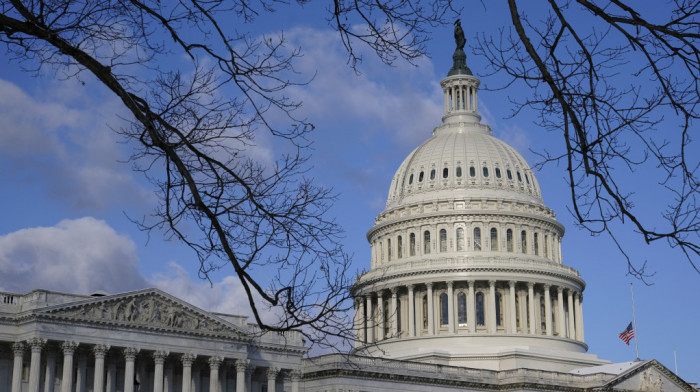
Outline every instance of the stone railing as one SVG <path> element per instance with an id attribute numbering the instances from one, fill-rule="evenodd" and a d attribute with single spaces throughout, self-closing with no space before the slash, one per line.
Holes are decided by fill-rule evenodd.
<path id="1" fill-rule="evenodd" d="M 615 376 L 603 373 L 598 373 L 583 375 L 553 371 L 526 369 L 518 369 L 498 371 L 434 364 L 358 356 L 351 356 L 339 354 L 330 354 L 304 361 L 304 374 L 309 375 L 318 372 L 324 372 L 335 370 L 368 372 L 377 374 L 398 375 L 412 377 L 433 378 L 443 380 L 500 384 L 517 384 L 521 383 L 557 385 L 563 387 L 592 387 L 608 381 Z"/>

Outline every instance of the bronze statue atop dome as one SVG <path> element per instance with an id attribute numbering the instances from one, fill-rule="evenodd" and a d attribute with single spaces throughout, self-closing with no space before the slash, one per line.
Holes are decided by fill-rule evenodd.
<path id="1" fill-rule="evenodd" d="M 453 55 L 453 66 L 448 73 L 448 76 L 459 75 L 472 75 L 471 71 L 466 64 L 466 55 L 463 49 L 466 43 L 464 32 L 462 28 L 460 19 L 457 19 L 454 23 L 455 26 L 454 31 L 454 38 L 457 46 Z"/>
<path id="2" fill-rule="evenodd" d="M 455 41 L 457 45 L 457 50 L 463 50 L 464 47 L 466 43 L 464 32 L 462 28 L 460 19 L 457 19 L 454 24 L 455 24 L 454 35 Z"/>

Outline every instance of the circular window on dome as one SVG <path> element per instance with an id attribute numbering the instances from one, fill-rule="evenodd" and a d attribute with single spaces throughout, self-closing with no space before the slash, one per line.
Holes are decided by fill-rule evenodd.
<path id="1" fill-rule="evenodd" d="M 507 174 L 507 178 L 510 180 L 514 179 L 512 178 L 512 174 L 510 169 L 507 169 L 506 174 Z"/>
<path id="2" fill-rule="evenodd" d="M 472 165 L 472 168 L 471 166 L 469 170 L 470 176 L 471 177 L 475 177 L 475 169 Z"/>
<path id="3" fill-rule="evenodd" d="M 448 176 L 448 168 L 444 168 L 442 174 L 442 178 L 447 178 Z"/>
<path id="4" fill-rule="evenodd" d="M 432 169 L 430 173 L 430 180 L 434 180 L 435 178 L 435 169 Z"/>
<path id="5" fill-rule="evenodd" d="M 495 173 L 497 178 L 501 178 L 501 173 L 500 168 L 495 168 Z"/>
<path id="6" fill-rule="evenodd" d="M 409 184 L 410 186 L 413 182 L 413 174 L 411 174 L 409 178 Z"/>
<path id="7" fill-rule="evenodd" d="M 488 177 L 489 175 L 488 169 L 487 167 L 483 167 L 483 175 L 484 177 Z"/>
<path id="8" fill-rule="evenodd" d="M 462 170 L 461 166 L 458 166 L 456 169 L 456 176 L 461 178 L 462 174 Z"/>

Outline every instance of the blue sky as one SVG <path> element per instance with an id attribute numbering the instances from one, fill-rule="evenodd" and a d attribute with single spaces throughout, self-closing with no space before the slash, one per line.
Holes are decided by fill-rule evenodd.
<path id="1" fill-rule="evenodd" d="M 247 308 L 235 300 L 241 291 L 226 267 L 212 276 L 213 286 L 197 277 L 197 262 L 189 249 L 164 239 L 157 232 L 148 236 L 126 218 L 147 215 L 156 203 L 150 184 L 126 162 L 130 152 L 112 130 L 120 125 L 125 112 L 114 97 L 91 78 L 65 80 L 49 72 L 37 76 L 19 71 L 17 64 L 0 58 L 0 290 L 23 292 L 37 287 L 84 294 L 99 290 L 115 292 L 154 285 L 204 308 L 247 315 Z M 333 187 L 341 196 L 330 212 L 346 230 L 345 249 L 354 255 L 354 267 L 359 271 L 369 267 L 369 247 L 364 235 L 384 206 L 391 178 L 406 155 L 424 140 L 440 122 L 443 96 L 438 83 L 450 68 L 453 45 L 451 27 L 436 28 L 428 47 L 430 58 L 419 59 L 415 66 L 399 62 L 389 68 L 367 53 L 357 76 L 348 66 L 337 35 L 311 5 L 301 9 L 295 6 L 261 20 L 253 27 L 256 33 L 268 33 L 283 28 L 287 39 L 300 46 L 305 55 L 296 63 L 299 73 L 316 76 L 309 85 L 292 88 L 289 93 L 305 102 L 300 112 L 315 124 L 311 174 L 319 184 Z M 567 229 L 563 242 L 564 263 L 578 269 L 587 283 L 583 301 L 586 339 L 592 353 L 615 362 L 634 360 L 634 345 L 626 346 L 617 336 L 632 319 L 630 282 L 634 282 L 640 357 L 657 359 L 673 370 L 673 350 L 677 349 L 679 374 L 690 381 L 700 381 L 700 342 L 695 332 L 700 324 L 700 276 L 688 264 L 681 253 L 662 244 L 646 245 L 625 227 L 621 236 L 634 261 L 647 261 L 654 274 L 649 287 L 627 276 L 625 261 L 608 237 L 593 237 L 575 227 L 566 207 L 569 203 L 563 169 L 550 164 L 537 174 L 546 204 L 558 213 L 558 219 Z M 538 161 L 534 152 L 557 147 L 558 136 L 534 126 L 532 112 L 507 119 L 512 109 L 508 99 L 526 97 L 529 91 L 517 85 L 505 90 L 479 92 L 480 111 L 496 136 L 512 144 L 532 165 Z M 496 33 L 496 27 L 510 23 L 503 10 L 491 5 L 486 11 L 480 6 L 462 18 L 469 45 L 475 45 L 474 35 L 481 32 Z M 653 187 L 634 182 L 628 185 L 637 186 L 640 212 L 646 215 L 645 207 L 661 202 L 667 196 Z M 262 160 L 275 159 L 275 147 L 262 136 L 254 150 Z M 485 73 L 485 60 L 468 52 L 468 65 L 477 75 Z M 482 78 L 482 86 L 498 87 L 504 82 L 498 76 Z"/>

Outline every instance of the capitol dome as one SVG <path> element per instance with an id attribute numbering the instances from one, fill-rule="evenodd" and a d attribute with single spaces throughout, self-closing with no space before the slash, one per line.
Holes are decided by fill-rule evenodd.
<path id="1" fill-rule="evenodd" d="M 480 122 L 477 95 L 479 81 L 466 66 L 466 55 L 458 48 L 453 57 L 454 65 L 441 84 L 444 94 L 444 113 L 441 124 L 434 129 L 431 137 L 408 155 L 396 172 L 390 186 L 386 207 L 377 217 L 367 236 L 371 249 L 370 269 L 358 277 L 352 288 L 355 304 L 355 352 L 389 358 L 498 370 L 521 368 L 560 370 L 607 363 L 588 353 L 584 338 L 582 305 L 585 283 L 576 269 L 564 265 L 560 247 L 565 228 L 556 220 L 555 213 L 544 204 L 539 185 L 529 165 L 515 149 L 493 136 L 490 127 Z"/>

